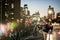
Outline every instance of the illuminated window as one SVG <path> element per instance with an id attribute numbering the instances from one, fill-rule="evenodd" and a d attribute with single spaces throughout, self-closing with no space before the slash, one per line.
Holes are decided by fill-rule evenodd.
<path id="1" fill-rule="evenodd" d="M 15 19 L 13 17 L 10 19 Z"/>
<path id="2" fill-rule="evenodd" d="M 13 15 L 15 13 L 10 13 Z"/>
<path id="3" fill-rule="evenodd" d="M 12 2 L 11 7 L 12 8 L 14 8 L 14 4 Z"/>
<path id="4" fill-rule="evenodd" d="M 5 5 L 8 5 L 6 2 Z"/>
<path id="5" fill-rule="evenodd" d="M 5 16 L 8 17 L 8 15 L 5 11 Z"/>

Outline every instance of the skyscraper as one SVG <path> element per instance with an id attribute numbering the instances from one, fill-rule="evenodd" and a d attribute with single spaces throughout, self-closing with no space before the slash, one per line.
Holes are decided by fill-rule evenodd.
<path id="1" fill-rule="evenodd" d="M 1 16 L 3 17 L 1 19 L 4 24 L 4 22 L 13 21 L 19 19 L 20 15 L 20 8 L 21 0 L 2 0 L 1 4 L 3 5 L 1 5 L 2 7 L 1 6 L 2 10 L 1 14 L 3 14 Z"/>
<path id="2" fill-rule="evenodd" d="M 48 10 L 48 18 L 53 20 L 55 17 L 55 12 L 53 6 L 52 8 L 50 4 Z"/>
<path id="3" fill-rule="evenodd" d="M 27 15 L 25 16 L 30 15 L 30 11 L 28 9 L 28 5 L 26 4 L 24 4 L 24 14 Z"/>

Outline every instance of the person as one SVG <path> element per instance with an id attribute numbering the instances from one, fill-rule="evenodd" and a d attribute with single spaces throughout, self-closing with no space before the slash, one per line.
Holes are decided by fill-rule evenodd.
<path id="1" fill-rule="evenodd" d="M 50 29 L 52 33 L 53 27 L 54 26 L 52 26 L 50 21 L 48 20 L 46 20 L 44 26 L 43 32 L 44 38 L 44 40 L 46 40 L 48 32 L 49 32 Z"/>

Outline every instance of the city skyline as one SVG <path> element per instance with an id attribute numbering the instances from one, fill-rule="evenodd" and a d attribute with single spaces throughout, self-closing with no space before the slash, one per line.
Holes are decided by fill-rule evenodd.
<path id="1" fill-rule="evenodd" d="M 60 7 L 59 3 L 60 5 L 60 0 L 21 0 L 21 5 L 23 8 L 24 4 L 27 4 L 28 6 L 29 11 L 30 9 L 30 13 L 31 15 L 36 12 L 39 11 L 41 17 L 46 16 L 47 16 L 47 13 L 49 5 L 52 5 L 50 6 L 54 7 L 55 13 L 60 12 Z"/>

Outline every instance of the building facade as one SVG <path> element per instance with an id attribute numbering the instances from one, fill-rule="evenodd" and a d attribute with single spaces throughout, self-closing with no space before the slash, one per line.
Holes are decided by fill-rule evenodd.
<path id="1" fill-rule="evenodd" d="M 1 15 L 2 13 L 1 17 L 3 17 L 1 19 L 3 23 L 5 22 L 12 21 L 16 20 L 20 18 L 20 8 L 21 0 L 2 0 L 1 4 L 3 5 L 1 5 L 2 7 L 1 6 L 2 10 Z"/>
<path id="2" fill-rule="evenodd" d="M 24 4 L 24 10 L 23 8 L 24 12 L 25 16 L 26 16 L 30 15 L 30 11 L 28 9 L 28 5 L 26 4 Z"/>
<path id="3" fill-rule="evenodd" d="M 35 26 L 35 24 L 40 24 L 40 16 L 39 12 L 36 12 L 36 13 L 32 15 L 32 22 Z"/>
<path id="4" fill-rule="evenodd" d="M 55 12 L 53 6 L 52 8 L 50 4 L 49 6 L 48 11 L 48 18 L 53 20 L 54 18 L 55 20 Z"/>

